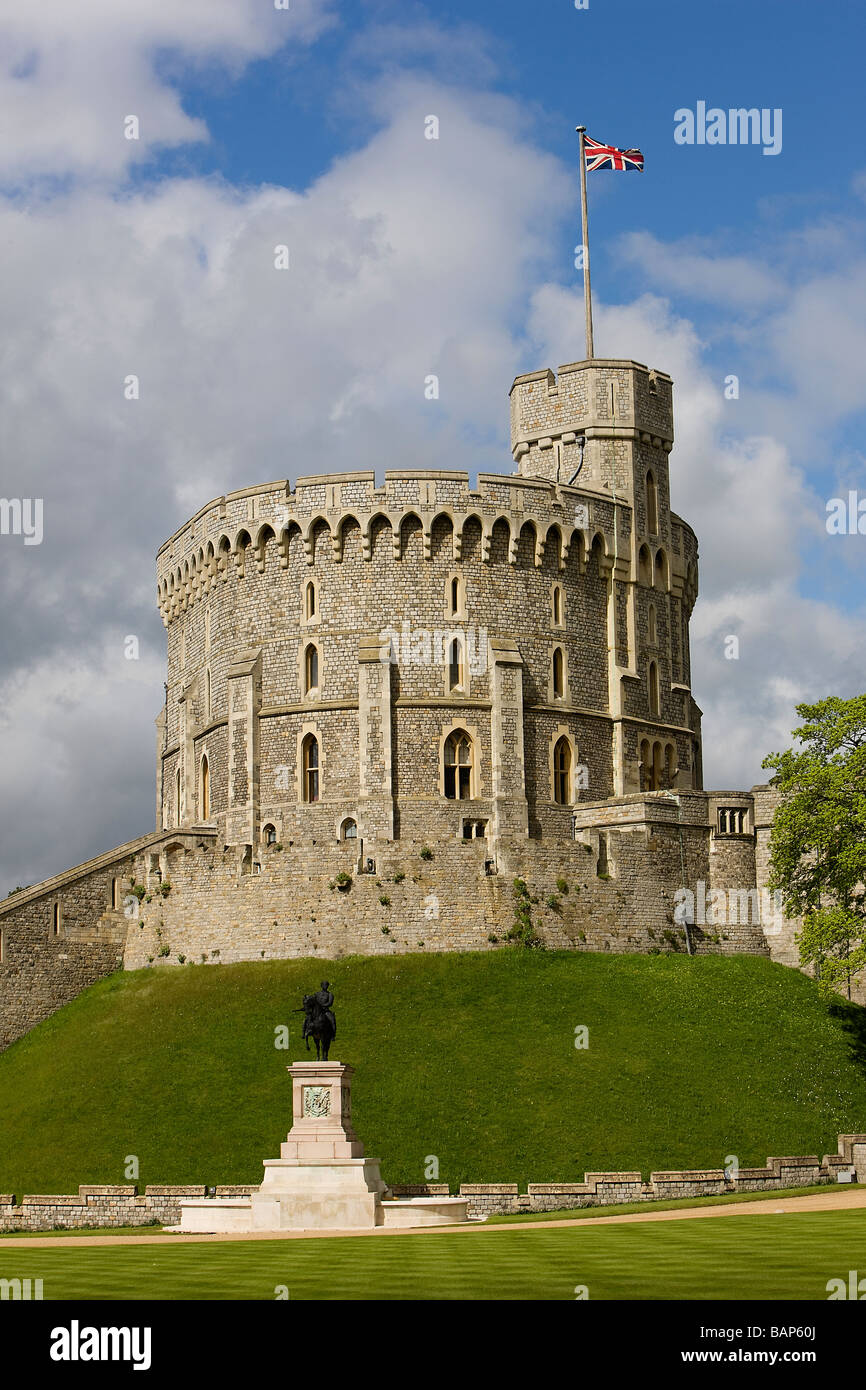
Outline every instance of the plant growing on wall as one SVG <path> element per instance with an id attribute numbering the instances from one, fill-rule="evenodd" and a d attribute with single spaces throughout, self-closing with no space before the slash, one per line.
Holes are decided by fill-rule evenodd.
<path id="1" fill-rule="evenodd" d="M 539 948 L 543 946 L 543 942 L 536 931 L 532 921 L 531 912 L 532 898 L 526 883 L 522 878 L 515 878 L 513 882 L 514 922 L 504 938 L 516 945 L 528 948 Z"/>

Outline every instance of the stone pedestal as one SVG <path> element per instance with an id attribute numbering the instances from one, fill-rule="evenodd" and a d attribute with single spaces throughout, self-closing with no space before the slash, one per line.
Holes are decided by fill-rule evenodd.
<path id="1" fill-rule="evenodd" d="M 350 1086 L 354 1068 L 337 1062 L 298 1062 L 288 1067 L 293 1089 L 293 1123 L 277 1158 L 264 1160 L 264 1181 L 249 1197 L 183 1200 L 180 1227 L 170 1228 L 185 1232 L 236 1232 L 316 1230 L 359 1230 L 385 1226 L 419 1226 L 442 1225 L 466 1221 L 467 1198 L 436 1198 L 389 1201 L 390 1193 L 379 1172 L 380 1159 L 364 1157 L 364 1146 L 352 1128 Z"/>
<path id="2" fill-rule="evenodd" d="M 364 1146 L 352 1128 L 350 1087 L 353 1068 L 338 1062 L 300 1062 L 288 1067 L 293 1087 L 293 1125 L 281 1147 L 281 1158 L 264 1161 L 265 1176 L 260 1190 L 251 1197 L 253 1229 L 344 1229 L 380 1225 L 379 1208 L 387 1188 L 379 1173 L 379 1159 L 364 1157 Z"/>

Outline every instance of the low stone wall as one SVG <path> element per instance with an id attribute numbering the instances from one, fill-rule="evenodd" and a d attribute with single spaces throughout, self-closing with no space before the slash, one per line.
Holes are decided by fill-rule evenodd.
<path id="1" fill-rule="evenodd" d="M 856 1182 L 866 1182 L 866 1134 L 838 1135 L 838 1154 L 826 1156 L 769 1157 L 764 1168 L 738 1170 L 737 1178 L 728 1178 L 723 1170 L 674 1170 L 653 1172 L 645 1184 L 639 1172 L 586 1173 L 583 1183 L 531 1183 L 523 1195 L 516 1184 L 461 1184 L 457 1195 L 468 1199 L 468 1215 L 476 1218 L 496 1213 L 515 1214 L 759 1191 L 780 1192 L 787 1188 L 836 1183 L 840 1173 L 850 1172 Z M 45 1231 L 55 1229 L 105 1228 L 179 1224 L 181 1198 L 206 1198 L 209 1190 L 203 1186 L 149 1186 L 141 1196 L 135 1186 L 81 1186 L 78 1195 L 25 1195 L 17 1206 L 13 1195 L 0 1195 L 0 1231 Z M 413 1184 L 392 1184 L 393 1197 L 450 1197 L 449 1184 Z M 257 1189 L 254 1185 L 217 1186 L 215 1197 L 248 1196 Z"/>

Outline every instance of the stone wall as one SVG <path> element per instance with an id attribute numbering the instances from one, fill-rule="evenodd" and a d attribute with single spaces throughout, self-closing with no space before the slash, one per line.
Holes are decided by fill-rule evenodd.
<path id="1" fill-rule="evenodd" d="M 866 1182 L 866 1134 L 839 1135 L 836 1155 L 768 1158 L 765 1168 L 740 1170 L 736 1178 L 728 1178 L 723 1170 L 677 1170 L 653 1172 L 645 1184 L 639 1172 L 585 1174 L 584 1183 L 531 1183 L 521 1195 L 517 1184 L 461 1184 L 457 1195 L 468 1198 L 468 1214 L 475 1218 L 498 1213 L 527 1213 L 760 1191 L 779 1193 L 791 1187 L 838 1183 L 840 1173 L 860 1183 Z M 77 1195 L 25 1195 L 17 1205 L 13 1194 L 0 1195 L 0 1231 L 37 1231 L 179 1224 L 181 1198 L 206 1198 L 206 1186 L 147 1186 L 142 1196 L 135 1186 L 81 1186 Z M 448 1184 L 392 1185 L 393 1197 L 450 1196 Z M 248 1196 L 258 1189 L 252 1185 L 216 1186 L 215 1197 Z"/>
<path id="2" fill-rule="evenodd" d="M 155 834 L 139 838 L 62 874 L 14 894 L 0 902 L 0 1052 L 98 980 L 122 968 L 129 919 L 131 886 L 144 864 L 157 857 L 166 840 L 183 843 L 185 836 Z M 138 913 L 138 901 L 132 897 L 131 906 Z"/>

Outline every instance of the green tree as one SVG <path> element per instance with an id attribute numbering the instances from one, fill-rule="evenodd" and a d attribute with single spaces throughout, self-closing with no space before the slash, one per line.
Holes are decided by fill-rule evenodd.
<path id="1" fill-rule="evenodd" d="M 786 916 L 801 916 L 803 925 L 798 937 L 801 964 L 812 965 L 823 989 L 829 992 L 846 987 L 849 998 L 851 981 L 866 965 L 866 694 L 846 701 L 832 696 L 813 705 L 800 704 L 795 708 L 804 722 L 792 734 L 803 748 L 769 754 L 762 766 L 775 770 L 771 781 L 784 795 L 774 817 L 770 846 L 770 888 L 781 891 Z"/>

